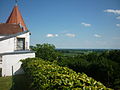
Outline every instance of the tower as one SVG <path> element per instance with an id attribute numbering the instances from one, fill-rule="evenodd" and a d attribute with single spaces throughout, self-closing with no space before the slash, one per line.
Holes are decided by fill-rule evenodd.
<path id="1" fill-rule="evenodd" d="M 28 30 L 25 24 L 21 14 L 18 8 L 18 5 L 15 5 L 9 17 L 6 22 L 6 23 L 11 24 L 18 24 L 22 27 L 24 31 L 27 30 Z"/>

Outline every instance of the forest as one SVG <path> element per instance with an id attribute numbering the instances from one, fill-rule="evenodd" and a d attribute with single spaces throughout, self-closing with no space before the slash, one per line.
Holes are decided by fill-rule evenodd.
<path id="1" fill-rule="evenodd" d="M 106 87 L 111 88 L 116 90 L 120 89 L 120 50 L 116 50 L 110 49 L 112 50 L 104 49 L 85 49 L 66 49 L 56 49 L 54 45 L 50 44 L 36 44 L 35 46 L 31 46 L 31 49 L 36 52 L 36 57 L 41 58 L 46 61 L 55 62 L 57 63 L 57 65 L 70 68 L 71 69 L 77 73 L 83 73 L 87 74 L 87 76 L 91 77 L 98 81 L 99 81 L 105 85 Z"/>

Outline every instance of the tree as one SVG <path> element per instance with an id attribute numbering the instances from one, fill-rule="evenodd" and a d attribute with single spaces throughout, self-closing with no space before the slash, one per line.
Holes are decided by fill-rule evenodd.
<path id="1" fill-rule="evenodd" d="M 36 57 L 42 58 L 42 59 L 50 61 L 58 60 L 60 55 L 62 55 L 60 53 L 55 50 L 55 46 L 51 44 L 36 44 L 36 46 L 31 46 L 31 48 L 34 52 L 35 50 Z"/>
<path id="2" fill-rule="evenodd" d="M 118 62 L 120 65 L 120 50 L 113 50 L 109 52 L 108 58 L 112 60 L 113 61 Z"/>

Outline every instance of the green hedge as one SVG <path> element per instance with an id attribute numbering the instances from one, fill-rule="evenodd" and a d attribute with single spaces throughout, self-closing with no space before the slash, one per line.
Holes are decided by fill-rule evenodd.
<path id="1" fill-rule="evenodd" d="M 41 60 L 43 59 L 35 58 L 31 58 L 33 59 L 27 58 L 29 59 L 21 60 L 22 61 L 22 65 L 23 69 L 25 72 L 25 73 L 29 80 L 32 90 L 110 90 L 110 89 L 105 87 L 102 83 L 98 82 L 92 78 L 87 76 L 87 75 L 83 73 L 81 74 L 82 73 L 77 73 L 74 71 L 66 67 L 61 67 L 56 64 L 57 63 Z"/>

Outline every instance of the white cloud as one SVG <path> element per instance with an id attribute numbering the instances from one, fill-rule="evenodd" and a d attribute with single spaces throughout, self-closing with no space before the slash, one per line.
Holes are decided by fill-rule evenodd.
<path id="1" fill-rule="evenodd" d="M 117 27 L 120 27 L 120 24 L 116 24 Z"/>
<path id="2" fill-rule="evenodd" d="M 46 37 L 58 37 L 58 34 L 47 34 Z"/>
<path id="3" fill-rule="evenodd" d="M 71 37 L 75 37 L 77 35 L 70 33 L 68 33 L 64 35 L 67 35 L 65 36 Z"/>
<path id="4" fill-rule="evenodd" d="M 106 12 L 116 14 L 120 14 L 120 10 L 108 9 L 103 11 Z"/>
<path id="5" fill-rule="evenodd" d="M 47 34 L 46 37 L 54 37 L 54 35 L 52 34 Z"/>
<path id="6" fill-rule="evenodd" d="M 56 37 L 58 37 L 58 34 L 53 35 Z"/>
<path id="7" fill-rule="evenodd" d="M 119 16 L 117 17 L 116 18 L 116 19 L 120 19 L 120 16 Z"/>
<path id="8" fill-rule="evenodd" d="M 94 34 L 94 38 L 95 37 L 99 38 L 103 36 L 96 34 Z"/>
<path id="9" fill-rule="evenodd" d="M 90 27 L 91 25 L 92 24 L 88 24 L 83 22 L 81 24 L 85 26 L 86 27 Z"/>

